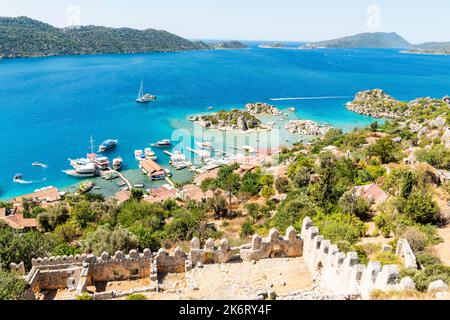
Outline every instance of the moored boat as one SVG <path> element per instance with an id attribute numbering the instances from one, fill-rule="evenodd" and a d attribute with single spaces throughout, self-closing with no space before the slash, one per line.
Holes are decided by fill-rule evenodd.
<path id="1" fill-rule="evenodd" d="M 153 147 L 170 147 L 172 144 L 170 139 L 165 139 L 161 140 L 156 143 L 152 144 Z"/>
<path id="2" fill-rule="evenodd" d="M 148 159 L 156 161 L 158 158 L 155 153 L 151 148 L 145 148 L 144 153 L 146 159 Z"/>
<path id="3" fill-rule="evenodd" d="M 135 158 L 137 161 L 141 161 L 145 160 L 145 155 L 143 151 L 144 150 L 135 150 L 134 152 Z"/>
<path id="4" fill-rule="evenodd" d="M 80 178 L 93 177 L 98 175 L 99 171 L 99 170 L 98 166 L 94 163 L 90 163 L 83 166 L 81 166 L 73 170 L 68 170 L 62 171 L 65 173 L 73 177 Z"/>
<path id="5" fill-rule="evenodd" d="M 118 171 L 122 169 L 123 159 L 120 157 L 113 159 L 113 169 Z"/>
<path id="6" fill-rule="evenodd" d="M 90 181 L 85 181 L 87 182 L 82 183 L 79 188 L 79 192 L 82 194 L 88 193 L 90 191 L 94 188 L 95 184 L 94 182 Z"/>

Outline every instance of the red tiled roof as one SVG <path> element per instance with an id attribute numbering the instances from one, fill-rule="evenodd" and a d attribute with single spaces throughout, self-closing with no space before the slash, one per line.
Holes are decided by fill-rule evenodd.
<path id="1" fill-rule="evenodd" d="M 11 228 L 20 230 L 26 228 L 35 228 L 37 227 L 37 223 L 35 219 L 28 219 L 24 218 L 22 214 L 14 214 L 16 215 L 11 215 L 3 217 L 0 217 L 0 221 L 1 220 L 7 223 Z"/>
<path id="2" fill-rule="evenodd" d="M 20 203 L 23 198 L 34 199 L 39 200 L 37 201 L 54 202 L 61 200 L 61 196 L 59 193 L 58 189 L 53 187 L 48 189 L 40 190 L 30 194 L 21 196 L 14 199 L 15 202 Z"/>
<path id="3" fill-rule="evenodd" d="M 118 192 L 117 192 L 115 196 L 119 203 L 122 203 L 130 199 L 131 196 L 131 192 L 126 190 L 122 190 Z"/>
<path id="4" fill-rule="evenodd" d="M 377 184 L 369 184 L 371 185 L 359 186 L 355 187 L 356 194 L 366 199 L 370 199 L 374 201 L 377 205 L 378 204 L 385 202 L 389 197 Z"/>

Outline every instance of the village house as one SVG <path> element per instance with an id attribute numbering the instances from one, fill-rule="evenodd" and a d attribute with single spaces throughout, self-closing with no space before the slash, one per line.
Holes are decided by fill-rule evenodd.
<path id="1" fill-rule="evenodd" d="M 202 189 L 198 186 L 197 185 L 189 184 L 178 190 L 177 195 L 179 198 L 186 202 L 191 201 L 202 202 L 206 200 L 207 198 L 205 194 Z"/>
<path id="2" fill-rule="evenodd" d="M 17 197 L 13 199 L 13 203 L 16 208 L 21 209 L 23 199 L 27 199 L 32 201 L 44 208 L 48 207 L 50 205 L 57 203 L 61 200 L 64 193 L 60 193 L 57 188 L 53 187 L 49 187 L 37 190 L 33 193 Z"/>
<path id="3" fill-rule="evenodd" d="M 175 199 L 177 194 L 177 190 L 173 187 L 169 185 L 164 185 L 160 187 L 155 189 L 150 190 L 149 195 L 145 197 L 144 198 L 143 200 L 150 203 L 160 203 L 165 201 L 169 199 Z"/>
<path id="4" fill-rule="evenodd" d="M 368 184 L 370 185 L 356 186 L 354 189 L 354 194 L 359 197 L 361 197 L 365 199 L 374 203 L 374 205 L 378 206 L 382 204 L 388 200 L 389 196 L 389 195 L 384 192 L 377 184 Z"/>
<path id="5" fill-rule="evenodd" d="M 37 224 L 36 219 L 30 219 L 24 218 L 23 214 L 19 213 L 18 212 L 17 208 L 14 208 L 10 210 L 6 208 L 0 208 L 0 221 L 1 221 L 5 223 L 10 227 L 13 229 L 18 230 L 24 230 L 33 229 L 37 228 Z"/>
<path id="6" fill-rule="evenodd" d="M 131 196 L 131 192 L 127 190 L 121 190 L 115 194 L 115 198 L 116 198 L 119 204 L 121 204 L 129 200 Z"/>
<path id="7" fill-rule="evenodd" d="M 216 178 L 219 171 L 219 168 L 217 168 L 200 174 L 195 177 L 194 180 L 194 184 L 200 186 L 203 181 L 209 178 L 213 179 Z"/>

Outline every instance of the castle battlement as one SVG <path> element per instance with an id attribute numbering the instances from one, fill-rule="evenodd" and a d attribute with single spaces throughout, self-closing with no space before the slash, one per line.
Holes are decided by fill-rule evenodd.
<path id="1" fill-rule="evenodd" d="M 360 264 L 357 252 L 351 252 L 345 253 L 339 251 L 338 247 L 320 235 L 318 228 L 314 226 L 311 218 L 304 218 L 301 235 L 304 242 L 303 256 L 307 265 L 317 281 L 322 290 L 333 294 L 361 296 L 365 299 L 369 299 L 372 290 L 391 291 L 414 290 L 416 286 L 410 277 L 400 278 L 400 269 L 398 265 L 386 265 L 382 266 L 379 262 L 370 261 L 367 265 Z M 399 239 L 396 254 L 401 258 L 404 268 L 409 269 L 417 269 L 418 266 L 416 258 L 406 239 Z M 384 251 L 391 251 L 392 247 L 386 244 L 383 248 Z"/>

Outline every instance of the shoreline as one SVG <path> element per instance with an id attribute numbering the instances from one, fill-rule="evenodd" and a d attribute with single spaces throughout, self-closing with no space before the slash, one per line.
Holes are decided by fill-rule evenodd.
<path id="1" fill-rule="evenodd" d="M 450 51 L 449 53 L 431 52 L 417 52 L 405 50 L 401 50 L 403 51 L 399 51 L 399 53 L 404 54 L 421 55 L 425 55 L 442 56 L 450 56 Z"/>

